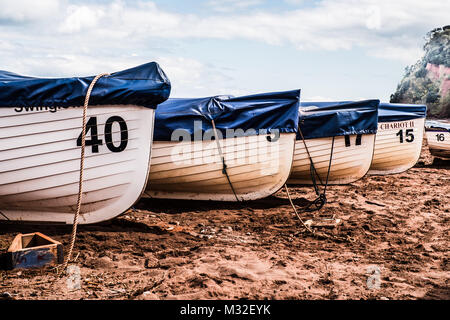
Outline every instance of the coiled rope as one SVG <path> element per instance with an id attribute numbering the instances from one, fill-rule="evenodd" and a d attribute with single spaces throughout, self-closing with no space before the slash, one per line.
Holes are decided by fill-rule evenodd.
<path id="1" fill-rule="evenodd" d="M 89 102 L 90 97 L 93 89 L 96 83 L 101 77 L 110 75 L 107 73 L 103 73 L 96 76 L 93 80 L 88 88 L 86 95 L 83 109 L 82 124 L 81 150 L 80 164 L 79 177 L 79 183 L 77 205 L 77 209 L 74 217 L 72 230 L 69 250 L 67 254 L 60 273 L 61 274 L 65 271 L 70 260 L 74 246 L 77 232 L 78 219 L 81 211 L 81 207 L 83 190 L 83 177 L 84 171 L 85 149 L 86 127 L 87 110 Z"/>

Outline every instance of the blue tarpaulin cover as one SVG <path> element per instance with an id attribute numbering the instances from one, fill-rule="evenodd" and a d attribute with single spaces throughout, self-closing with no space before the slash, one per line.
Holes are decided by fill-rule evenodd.
<path id="1" fill-rule="evenodd" d="M 426 105 L 407 104 L 389 103 L 380 103 L 379 108 L 379 122 L 390 122 L 410 120 L 420 118 L 425 118 L 427 109 Z"/>
<path id="2" fill-rule="evenodd" d="M 305 139 L 319 138 L 336 136 L 362 134 L 374 134 L 377 132 L 378 120 L 378 110 L 379 100 L 366 100 L 362 101 L 348 101 L 326 102 L 300 102 L 299 122 L 301 130 Z M 297 140 L 302 139 L 299 131 L 297 134 Z"/>
<path id="3" fill-rule="evenodd" d="M 246 135 L 254 135 L 249 129 L 253 129 L 260 133 L 269 133 L 276 129 L 281 133 L 293 133 L 297 131 L 300 90 L 268 93 L 237 97 L 223 96 L 217 96 L 201 98 L 172 98 L 158 106 L 155 117 L 154 141 L 172 141 L 172 133 L 179 128 L 188 132 L 193 140 L 201 139 L 206 131 L 212 130 L 212 121 L 213 119 L 217 130 L 221 133 L 223 137 L 227 137 L 226 129 L 242 129 Z M 200 128 L 194 126 L 194 121 L 201 122 Z M 196 135 L 194 131 L 198 131 Z"/>
<path id="4" fill-rule="evenodd" d="M 433 131 L 439 130 L 446 131 L 450 132 L 450 122 L 446 122 L 440 121 L 431 120 L 425 122 L 425 127 L 427 128 L 436 129 Z"/>
<path id="5" fill-rule="evenodd" d="M 28 77 L 0 70 L 0 107 L 25 107 L 29 106 L 36 107 L 59 107 L 82 106 L 89 86 L 94 77 L 55 78 L 51 79 Z M 100 78 L 94 87 L 89 101 L 89 105 L 135 105 L 154 108 L 160 103 L 168 99 L 171 88 L 170 81 L 156 62 L 151 62 L 146 64 L 119 72 Z"/>

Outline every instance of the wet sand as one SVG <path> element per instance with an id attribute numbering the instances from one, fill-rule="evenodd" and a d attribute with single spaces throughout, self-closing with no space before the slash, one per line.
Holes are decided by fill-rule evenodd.
<path id="1" fill-rule="evenodd" d="M 0 271 L 0 295 L 6 292 L 14 299 L 279 299 L 450 299 L 449 245 L 450 199 L 450 162 L 434 162 L 424 144 L 421 158 L 415 167 L 404 173 L 388 176 L 369 176 L 349 185 L 328 187 L 327 196 L 328 202 L 318 213 L 299 212 L 303 220 L 314 219 L 314 221 L 333 216 L 343 221 L 336 228 L 314 228 L 315 234 L 308 232 L 294 214 L 283 189 L 267 199 L 245 203 L 227 203 L 165 200 L 142 200 L 133 208 L 120 217 L 100 225 L 80 226 L 74 253 L 81 277 L 79 290 L 69 290 L 66 278 L 57 279 L 55 269 L 49 267 L 32 270 Z M 0 223 L 0 249 L 5 251 L 16 234 L 39 231 L 63 243 L 66 249 L 70 239 L 71 226 L 19 225 Z M 291 196 L 300 209 L 316 197 L 312 187 L 290 187 Z"/>

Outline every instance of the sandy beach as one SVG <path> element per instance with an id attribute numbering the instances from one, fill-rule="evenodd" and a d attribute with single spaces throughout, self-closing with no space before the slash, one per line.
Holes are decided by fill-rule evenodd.
<path id="1" fill-rule="evenodd" d="M 450 299 L 449 245 L 450 197 L 450 162 L 433 162 L 424 141 L 421 158 L 415 167 L 404 173 L 388 176 L 367 176 L 357 182 L 343 186 L 330 186 L 327 191 L 328 202 L 319 213 L 299 212 L 303 220 L 334 217 L 342 220 L 336 228 L 314 228 L 315 234 L 308 232 L 294 214 L 283 189 L 266 199 L 244 203 L 232 203 L 162 200 L 142 200 L 134 207 L 118 218 L 98 225 L 80 226 L 74 251 L 75 263 L 80 269 L 80 288 L 71 290 L 66 278 L 57 279 L 55 268 L 0 271 L 0 294 L 18 299 L 294 299 Z M 0 250 L 5 251 L 17 233 L 41 232 L 63 243 L 67 251 L 72 226 L 37 225 L 0 223 Z M 313 187 L 290 187 L 290 193 L 300 210 L 315 198 Z"/>

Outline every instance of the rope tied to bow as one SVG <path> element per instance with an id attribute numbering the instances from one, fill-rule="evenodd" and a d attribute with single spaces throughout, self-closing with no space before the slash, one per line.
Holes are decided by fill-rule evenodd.
<path id="1" fill-rule="evenodd" d="M 332 137 L 332 142 L 328 167 L 326 179 L 325 184 L 322 182 L 321 178 L 316 169 L 311 155 L 308 148 L 303 134 L 300 125 L 298 126 L 299 132 L 301 137 L 306 151 L 310 162 L 310 173 L 314 188 L 317 198 L 310 203 L 303 211 L 310 212 L 319 210 L 327 203 L 326 192 L 329 180 L 333 156 L 334 148 L 335 136 Z M 320 185 L 324 187 L 323 192 L 320 192 L 319 187 L 317 184 L 316 177 L 319 179 Z M 314 205 L 314 208 L 310 209 L 313 205 Z"/>
<path id="2" fill-rule="evenodd" d="M 82 125 L 81 148 L 80 164 L 79 175 L 79 181 L 77 203 L 77 208 L 74 217 L 72 230 L 69 250 L 60 273 L 61 274 L 65 271 L 70 260 L 73 250 L 76 238 L 78 222 L 78 219 L 81 211 L 81 207 L 83 192 L 83 181 L 84 169 L 85 151 L 86 129 L 87 109 L 89 104 L 89 100 L 93 89 L 95 85 L 100 78 L 104 76 L 108 76 L 108 73 L 103 73 L 96 76 L 92 81 L 89 86 L 87 91 L 83 108 Z"/>
<path id="3" fill-rule="evenodd" d="M 310 162 L 310 170 L 311 178 L 317 198 L 311 202 L 304 208 L 303 208 L 302 212 L 312 212 L 320 210 L 327 202 L 326 193 L 327 188 L 329 180 L 329 176 L 331 169 L 334 147 L 335 138 L 333 135 L 328 167 L 326 181 L 324 185 L 314 165 L 314 163 L 301 130 L 300 126 L 299 124 L 298 128 L 306 151 Z M 284 187 L 288 197 L 290 204 L 293 209 L 295 214 L 304 227 L 312 234 L 315 235 L 315 231 L 308 226 L 301 218 L 298 213 L 296 207 L 291 198 L 287 184 L 285 184 Z M 322 193 L 320 191 L 316 181 L 316 175 L 321 185 L 325 187 Z M 310 208 L 313 206 L 314 204 L 314 208 Z"/>
<path id="4" fill-rule="evenodd" d="M 224 174 L 225 175 L 230 186 L 235 197 L 237 202 L 238 202 L 242 201 L 239 199 L 235 190 L 232 183 L 227 170 L 227 166 L 225 162 L 225 160 L 221 147 L 217 131 L 214 120 L 212 119 L 211 118 L 212 127 L 213 125 L 214 134 L 217 146 L 219 153 L 220 158 L 221 156 L 222 166 L 222 174 Z"/>

